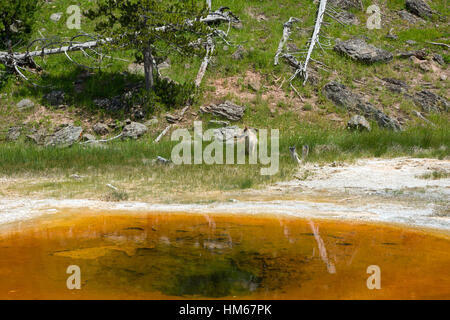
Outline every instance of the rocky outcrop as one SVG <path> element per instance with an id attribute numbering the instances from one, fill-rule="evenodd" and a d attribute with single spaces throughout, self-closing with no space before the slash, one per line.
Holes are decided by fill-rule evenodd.
<path id="1" fill-rule="evenodd" d="M 355 115 L 348 121 L 347 126 L 347 128 L 350 130 L 355 130 L 362 131 L 366 130 L 367 131 L 371 131 L 371 127 L 369 123 L 364 116 L 356 115 Z"/>
<path id="2" fill-rule="evenodd" d="M 432 17 L 433 13 L 433 12 L 427 3 L 422 0 L 406 0 L 406 9 L 413 14 L 419 17 L 428 19 Z"/>
<path id="3" fill-rule="evenodd" d="M 105 135 L 109 133 L 109 129 L 107 125 L 99 122 L 100 123 L 96 123 L 92 128 L 93 131 L 97 134 L 102 136 Z"/>
<path id="4" fill-rule="evenodd" d="M 240 106 L 233 103 L 229 101 L 225 101 L 224 103 L 217 105 L 213 104 L 209 106 L 199 108 L 202 113 L 211 113 L 215 115 L 224 117 L 229 120 L 233 121 L 237 121 L 243 118 L 244 112 L 246 108 L 244 106 Z"/>
<path id="5" fill-rule="evenodd" d="M 67 125 L 46 138 L 45 142 L 45 146 L 49 147 L 50 146 L 71 146 L 80 139 L 83 130 L 81 127 L 77 127 L 72 125 Z"/>
<path id="6" fill-rule="evenodd" d="M 448 100 L 432 92 L 427 90 L 423 90 L 416 93 L 413 97 L 414 102 L 421 107 L 424 112 L 436 112 L 438 113 L 442 111 L 448 111 L 450 105 Z"/>
<path id="7" fill-rule="evenodd" d="M 389 52 L 366 43 L 365 39 L 358 38 L 354 38 L 346 41 L 339 42 L 335 45 L 334 50 L 355 60 L 366 63 L 385 62 L 392 61 L 393 55 Z"/>
<path id="8" fill-rule="evenodd" d="M 397 120 L 391 118 L 368 102 L 363 99 L 360 95 L 352 93 L 346 86 L 337 82 L 331 82 L 324 86 L 323 91 L 324 95 L 338 106 L 342 107 L 350 111 L 356 112 L 377 122 L 380 127 L 386 128 L 397 131 L 401 130 L 401 127 Z"/>
<path id="9" fill-rule="evenodd" d="M 129 138 L 136 139 L 140 137 L 146 133 L 148 129 L 144 124 L 139 123 L 135 122 L 131 122 L 125 126 L 122 133 L 122 137 L 125 138 Z"/>

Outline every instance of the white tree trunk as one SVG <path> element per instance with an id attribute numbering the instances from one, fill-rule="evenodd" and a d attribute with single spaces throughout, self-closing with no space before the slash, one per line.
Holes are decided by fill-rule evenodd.
<path id="1" fill-rule="evenodd" d="M 291 34 L 291 28 L 293 24 L 294 23 L 299 21 L 300 20 L 294 17 L 291 17 L 284 25 L 283 34 L 282 38 L 280 41 L 274 60 L 274 65 L 278 65 L 279 61 L 279 56 L 280 56 L 287 41 L 288 41 Z"/>
<path id="2" fill-rule="evenodd" d="M 318 41 L 322 23 L 326 8 L 327 2 L 327 0 L 320 0 L 320 1 L 317 18 L 316 21 L 312 37 L 310 41 L 310 45 L 307 54 L 305 61 L 303 64 L 303 68 L 301 72 L 304 78 L 304 83 L 306 83 L 308 76 L 307 70 L 308 64 L 311 58 L 311 56 L 316 44 Z"/>

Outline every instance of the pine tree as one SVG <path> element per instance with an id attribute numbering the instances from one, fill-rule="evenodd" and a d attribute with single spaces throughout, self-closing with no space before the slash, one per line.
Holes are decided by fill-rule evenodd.
<path id="1" fill-rule="evenodd" d="M 197 47 L 193 43 L 200 38 L 204 37 L 209 32 L 208 27 L 199 19 L 207 13 L 204 1 L 194 0 L 113 0 L 99 0 L 95 9 L 89 10 L 86 14 L 89 18 L 96 21 L 96 31 L 102 35 L 114 39 L 113 43 L 115 47 L 135 50 L 138 62 L 144 62 L 144 66 L 146 82 L 146 88 L 149 92 L 155 83 L 153 78 L 155 57 L 162 56 L 175 51 L 181 54 L 191 54 Z"/>
<path id="2" fill-rule="evenodd" d="M 32 31 L 32 26 L 35 19 L 34 15 L 38 8 L 42 2 L 39 0 L 0 0 L 0 49 L 12 50 L 12 46 L 18 42 L 26 39 Z"/>

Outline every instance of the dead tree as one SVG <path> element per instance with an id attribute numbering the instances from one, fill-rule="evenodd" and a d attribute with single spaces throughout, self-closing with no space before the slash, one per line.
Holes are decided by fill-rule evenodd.
<path id="1" fill-rule="evenodd" d="M 92 65 L 86 65 L 75 61 L 70 54 L 72 52 L 82 52 L 84 57 L 99 63 L 106 57 L 111 58 L 110 56 L 105 56 L 97 49 L 116 40 L 112 38 L 102 38 L 84 33 L 64 40 L 57 40 L 49 38 L 44 38 L 33 40 L 24 50 L 24 52 L 4 52 L 0 51 L 0 64 L 5 65 L 8 69 L 13 71 L 23 79 L 31 82 L 24 72 L 36 73 L 35 70 L 40 69 L 38 64 L 33 60 L 37 57 L 44 57 L 57 54 L 63 54 L 72 62 L 80 66 L 93 69 Z M 230 27 L 227 32 L 220 30 L 216 25 L 226 22 L 230 25 L 241 21 L 226 7 L 222 7 L 217 10 L 199 19 L 203 23 L 207 24 L 210 32 L 206 37 L 206 42 L 201 38 L 191 45 L 196 45 L 206 43 L 206 55 L 196 78 L 196 85 L 200 86 L 202 80 L 212 56 L 217 38 L 221 40 L 226 41 Z M 154 62 L 154 58 L 149 47 L 144 58 L 148 61 Z M 155 28 L 158 31 L 163 31 L 176 26 L 167 25 Z M 146 86 L 152 86 L 152 79 L 146 76 Z M 186 20 L 186 25 L 193 24 L 195 20 Z M 156 63 L 147 63 L 144 65 L 151 66 L 156 67 Z M 78 41 L 82 37 L 90 39 L 88 41 Z M 152 67 L 146 73 L 153 72 Z M 36 49 L 32 50 L 33 46 Z"/>
<path id="2" fill-rule="evenodd" d="M 317 62 L 323 70 L 324 65 L 318 61 L 312 58 L 314 51 L 318 45 L 323 52 L 325 47 L 331 47 L 330 43 L 327 44 L 321 43 L 320 39 L 323 32 L 322 27 L 324 23 L 324 19 L 325 15 L 335 20 L 344 25 L 346 25 L 338 18 L 339 14 L 338 9 L 331 7 L 327 2 L 327 0 L 319 0 L 317 15 L 312 35 L 308 43 L 308 49 L 295 53 L 288 53 L 282 54 L 283 50 L 290 36 L 292 23 L 296 22 L 295 18 L 290 18 L 289 21 L 284 24 L 283 36 L 281 40 L 275 56 L 275 60 L 274 64 L 277 65 L 279 57 L 282 56 L 287 63 L 295 70 L 294 74 L 290 77 L 289 82 L 292 89 L 301 97 L 291 82 L 299 75 L 303 80 L 303 84 L 306 84 L 309 76 L 308 68 L 311 61 Z M 296 54 L 301 54 L 305 58 L 299 61 L 295 56 Z"/>

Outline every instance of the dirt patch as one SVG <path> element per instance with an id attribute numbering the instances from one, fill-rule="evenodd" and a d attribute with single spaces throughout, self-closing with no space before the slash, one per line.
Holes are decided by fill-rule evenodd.
<path id="1" fill-rule="evenodd" d="M 268 104 L 271 111 L 275 111 L 278 107 L 283 108 L 284 111 L 288 110 L 300 113 L 304 112 L 302 109 L 304 105 L 308 104 L 314 107 L 317 103 L 317 97 L 305 98 L 300 99 L 292 90 L 286 91 L 284 87 L 288 80 L 284 77 L 277 78 L 272 75 L 265 77 L 258 73 L 248 69 L 243 77 L 239 76 L 228 77 L 214 80 L 212 84 L 215 88 L 214 92 L 210 94 L 209 98 L 213 103 L 221 102 L 226 96 L 233 96 L 242 101 L 249 103 L 256 101 L 259 93 L 262 100 Z"/>

